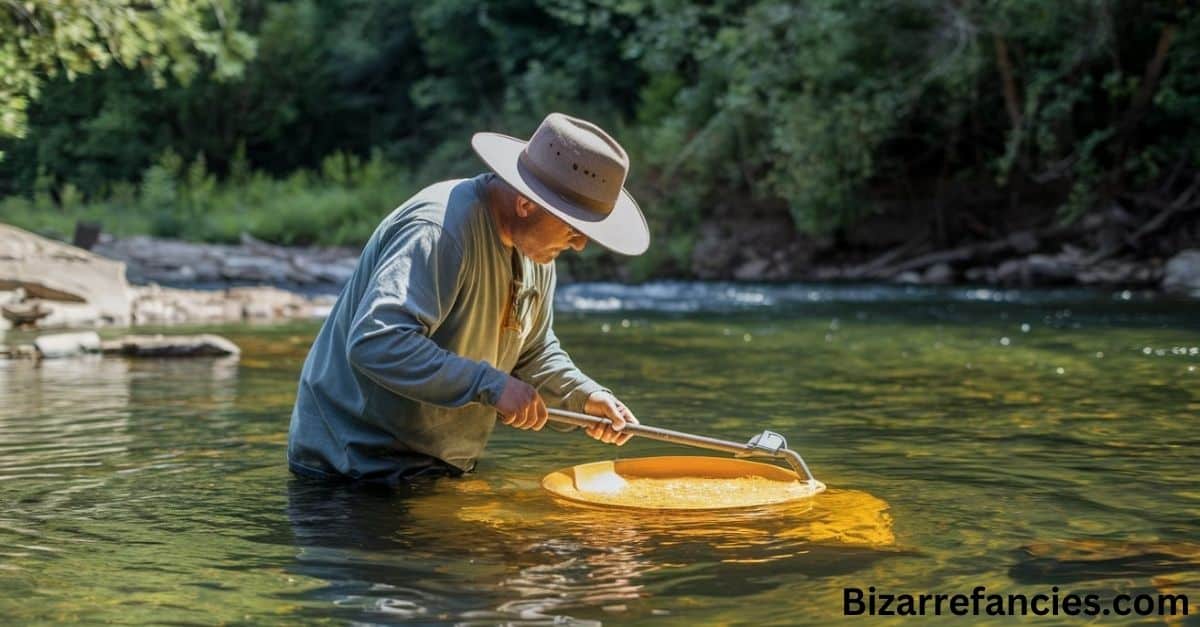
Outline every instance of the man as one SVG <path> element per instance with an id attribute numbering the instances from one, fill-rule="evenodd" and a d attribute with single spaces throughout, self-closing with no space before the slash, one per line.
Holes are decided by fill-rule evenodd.
<path id="1" fill-rule="evenodd" d="M 612 426 L 588 429 L 590 437 L 621 446 L 631 435 L 620 430 L 637 419 L 619 399 L 577 369 L 552 332 L 555 259 L 566 247 L 581 251 L 589 240 L 622 254 L 639 255 L 649 246 L 649 232 L 641 211 L 623 187 L 629 159 L 618 143 L 596 125 L 560 114 L 550 114 L 527 142 L 494 133 L 476 133 L 471 145 L 493 172 L 470 179 L 442 182 L 424 189 L 385 218 L 367 243 L 356 268 L 314 342 L 304 366 L 289 431 L 288 466 L 298 475 L 396 484 L 418 476 L 455 475 L 472 470 L 497 420 L 515 428 L 539 430 L 547 423 L 547 404 L 610 418 Z"/>

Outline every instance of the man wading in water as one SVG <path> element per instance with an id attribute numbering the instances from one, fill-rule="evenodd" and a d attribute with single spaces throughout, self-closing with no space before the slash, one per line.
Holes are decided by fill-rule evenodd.
<path id="1" fill-rule="evenodd" d="M 608 417 L 613 426 L 588 429 L 590 437 L 620 446 L 631 436 L 619 431 L 637 418 L 610 392 L 582 373 L 560 346 L 551 326 L 555 278 L 554 258 L 567 247 L 581 251 L 590 240 L 621 254 L 640 255 L 649 246 L 649 232 L 641 211 L 623 187 L 629 159 L 618 143 L 596 125 L 560 114 L 549 114 L 528 142 L 493 133 L 476 133 L 471 145 L 493 172 L 466 179 L 437 183 L 419 192 L 384 219 L 366 244 L 358 264 L 317 337 L 304 364 L 289 431 L 288 465 L 296 475 L 398 484 L 418 476 L 456 475 L 472 470 L 497 420 L 518 429 L 540 430 L 547 421 L 547 405 Z"/>

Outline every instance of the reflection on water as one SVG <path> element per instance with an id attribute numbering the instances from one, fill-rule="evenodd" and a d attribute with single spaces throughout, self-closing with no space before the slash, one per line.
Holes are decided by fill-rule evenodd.
<path id="1" fill-rule="evenodd" d="M 729 596 L 777 588 L 777 584 L 752 583 L 746 579 L 772 562 L 771 573 L 815 576 L 852 573 L 896 553 L 886 503 L 862 492 L 839 491 L 812 502 L 734 512 L 682 513 L 613 511 L 548 500 L 544 495 L 476 479 L 443 482 L 397 492 L 295 479 L 288 483 L 288 518 L 299 553 L 295 571 L 303 576 L 337 582 L 357 582 L 353 587 L 331 586 L 322 592 L 334 607 L 390 616 L 486 623 L 558 624 L 601 611 L 629 612 L 631 607 L 653 606 L 664 586 L 674 594 L 718 594 Z M 447 563 L 444 556 L 454 554 L 457 564 Z M 719 590 L 711 590 L 713 580 L 722 582 Z"/>
<path id="2" fill-rule="evenodd" d="M 576 433 L 497 431 L 477 474 L 388 492 L 292 479 L 283 466 L 286 429 L 297 375 L 315 326 L 217 328 L 244 349 L 241 361 L 83 359 L 0 363 L 0 612 L 10 623 L 390 623 L 549 624 L 643 623 L 821 624 L 841 615 L 841 590 L 848 586 L 915 593 L 968 591 L 979 584 L 1000 592 L 1128 593 L 1168 591 L 1200 597 L 1200 440 L 1193 421 L 1200 408 L 1200 322 L 1188 304 L 1132 295 L 926 293 L 659 285 L 636 292 L 572 288 L 567 297 L 618 303 L 610 314 L 563 314 L 557 324 L 563 342 L 585 369 L 617 391 L 646 423 L 740 441 L 767 428 L 784 434 L 831 490 L 793 505 L 714 513 L 615 511 L 557 501 L 539 487 L 546 473 L 583 462 L 696 452 L 638 439 L 617 450 Z M 654 300 L 688 304 L 686 316 Z"/>

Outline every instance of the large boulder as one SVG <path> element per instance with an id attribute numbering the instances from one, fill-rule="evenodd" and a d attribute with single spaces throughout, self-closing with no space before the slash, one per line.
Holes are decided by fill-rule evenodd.
<path id="1" fill-rule="evenodd" d="M 357 263 L 358 251 L 347 248 L 289 248 L 266 243 L 243 234 L 241 245 L 195 243 L 138 236 L 120 239 L 104 238 L 95 248 L 98 254 L 128 263 L 128 275 L 135 283 L 154 282 L 168 285 L 265 283 L 306 285 L 325 284 L 340 286 L 348 280 Z"/>
<path id="2" fill-rule="evenodd" d="M 1200 249 L 1184 250 L 1171 258 L 1166 265 L 1162 282 L 1163 290 L 1179 293 L 1189 293 L 1200 296 Z"/>
<path id="3" fill-rule="evenodd" d="M 0 290 L 22 289 L 29 298 L 72 303 L 86 303 L 94 307 L 105 322 L 124 325 L 130 322 L 130 293 L 123 263 L 106 259 L 79 248 L 51 240 L 9 225 L 0 224 Z"/>

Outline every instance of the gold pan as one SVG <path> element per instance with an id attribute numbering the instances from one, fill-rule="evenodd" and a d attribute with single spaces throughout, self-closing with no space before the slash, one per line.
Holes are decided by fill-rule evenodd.
<path id="1" fill-rule="evenodd" d="M 699 456 L 664 456 L 588 463 L 558 470 L 545 476 L 542 481 L 542 487 L 557 497 L 571 501 L 606 507 L 663 510 L 709 510 L 765 506 L 809 499 L 825 490 L 825 485 L 817 480 L 804 481 L 793 471 L 777 466 L 740 459 Z"/>

